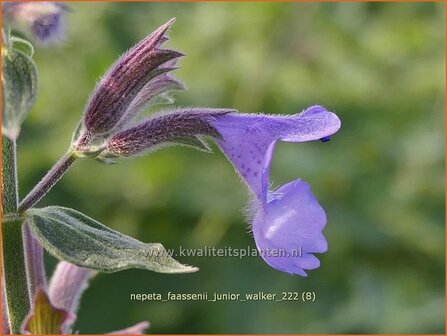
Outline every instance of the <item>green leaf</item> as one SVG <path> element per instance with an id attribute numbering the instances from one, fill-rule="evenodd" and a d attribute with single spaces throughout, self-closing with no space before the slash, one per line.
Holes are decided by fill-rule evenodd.
<path id="1" fill-rule="evenodd" d="M 12 48 L 17 51 L 20 51 L 29 57 L 32 57 L 34 53 L 34 48 L 31 43 L 24 39 L 18 37 L 12 36 L 11 39 Z"/>
<path id="2" fill-rule="evenodd" d="M 35 102 L 37 96 L 38 78 L 36 67 L 30 56 L 33 52 L 32 45 L 25 40 L 9 36 L 4 34 L 3 36 L 8 40 L 2 46 L 2 133 L 12 139 L 17 138 L 20 131 L 21 125 Z"/>
<path id="3" fill-rule="evenodd" d="M 113 230 L 85 215 L 73 209 L 52 206 L 39 209 L 29 209 L 26 213 L 31 220 L 29 224 L 33 234 L 48 252 L 57 258 L 82 267 L 104 272 L 113 272 L 131 268 L 140 268 L 162 273 L 179 273 L 196 272 L 197 268 L 181 264 L 171 257 L 160 243 L 144 243 Z"/>

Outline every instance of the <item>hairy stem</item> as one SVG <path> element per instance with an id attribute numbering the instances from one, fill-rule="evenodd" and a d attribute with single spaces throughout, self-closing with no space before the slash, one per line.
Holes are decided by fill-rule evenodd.
<path id="1" fill-rule="evenodd" d="M 22 221 L 17 217 L 18 199 L 17 168 L 16 161 L 16 142 L 4 136 L 2 138 L 2 215 L 5 215 L 6 220 L 2 220 L 2 243 L 4 284 L 9 324 L 11 333 L 16 334 L 20 333 L 21 324 L 29 311 L 30 307 L 30 300 L 28 291 L 22 232 Z"/>
<path id="2" fill-rule="evenodd" d="M 56 163 L 41 180 L 22 201 L 19 206 L 18 212 L 22 212 L 25 211 L 34 205 L 43 198 L 46 194 L 60 179 L 76 160 L 76 155 L 73 153 L 68 153 L 59 159 Z"/>
<path id="3" fill-rule="evenodd" d="M 8 316 L 11 334 L 20 334 L 21 325 L 30 309 L 30 299 L 28 290 L 22 233 L 22 221 L 14 221 L 8 222 L 2 224 L 2 238 L 3 260 L 3 267 Z"/>
<path id="4" fill-rule="evenodd" d="M 13 214 L 17 213 L 18 201 L 18 193 L 17 174 L 16 151 L 16 144 L 15 140 L 12 140 L 5 136 L 2 136 L 2 215 Z"/>

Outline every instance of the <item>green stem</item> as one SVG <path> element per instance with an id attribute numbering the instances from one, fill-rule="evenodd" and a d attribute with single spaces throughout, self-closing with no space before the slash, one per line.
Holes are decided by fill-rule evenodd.
<path id="1" fill-rule="evenodd" d="M 2 215 L 6 218 L 17 218 L 9 220 L 2 221 L 2 233 L 3 271 L 7 310 L 11 334 L 19 334 L 22 322 L 30 310 L 30 301 L 27 282 L 22 231 L 22 221 L 16 217 L 18 204 L 17 166 L 16 161 L 16 145 L 15 140 L 14 141 L 2 135 Z"/>
<path id="2" fill-rule="evenodd" d="M 17 174 L 16 151 L 16 144 L 15 140 L 12 140 L 5 136 L 2 136 L 2 212 L 3 216 L 6 214 L 14 214 L 17 212 L 18 204 L 18 193 Z"/>
<path id="3" fill-rule="evenodd" d="M 28 289 L 22 234 L 22 221 L 16 221 L 3 223 L 2 230 L 3 268 L 6 300 L 8 316 L 11 334 L 19 334 L 21 331 L 21 324 L 30 310 L 30 301 Z"/>

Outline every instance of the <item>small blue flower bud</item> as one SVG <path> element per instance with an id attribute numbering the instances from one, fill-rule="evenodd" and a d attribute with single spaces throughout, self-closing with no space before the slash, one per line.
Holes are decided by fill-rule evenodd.
<path id="1" fill-rule="evenodd" d="M 43 45 L 49 44 L 60 41 L 63 37 L 65 25 L 64 18 L 64 13 L 69 9 L 66 5 L 54 2 L 36 2 L 7 2 L 2 5 L 3 14 L 6 22 L 14 28 L 19 30 L 30 36 L 30 38 Z"/>

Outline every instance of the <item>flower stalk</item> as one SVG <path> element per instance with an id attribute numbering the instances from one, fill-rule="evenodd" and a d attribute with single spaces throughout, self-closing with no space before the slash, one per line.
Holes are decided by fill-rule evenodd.
<path id="1" fill-rule="evenodd" d="M 30 208 L 43 198 L 47 193 L 60 179 L 71 166 L 75 161 L 77 157 L 74 152 L 69 152 L 60 158 L 56 163 L 41 180 L 29 193 L 22 201 L 19 206 L 18 209 L 19 212 L 23 212 Z"/>
<path id="2" fill-rule="evenodd" d="M 3 269 L 6 299 L 7 308 L 10 331 L 13 334 L 19 334 L 22 322 L 28 313 L 30 308 L 30 300 L 28 291 L 22 232 L 22 222 L 19 218 L 14 220 L 3 221 L 2 226 Z M 2 136 L 2 153 L 3 157 L 2 166 L 2 213 L 11 215 L 17 213 L 18 203 L 17 167 L 16 162 L 16 141 Z"/>

